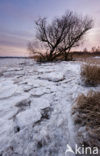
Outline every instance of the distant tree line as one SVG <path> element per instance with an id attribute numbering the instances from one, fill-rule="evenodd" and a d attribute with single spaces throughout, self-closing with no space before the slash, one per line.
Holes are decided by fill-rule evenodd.
<path id="1" fill-rule="evenodd" d="M 100 46 L 96 47 L 95 46 L 93 47 L 89 50 L 86 48 L 83 49 L 83 52 L 92 52 L 93 53 L 100 52 Z"/>

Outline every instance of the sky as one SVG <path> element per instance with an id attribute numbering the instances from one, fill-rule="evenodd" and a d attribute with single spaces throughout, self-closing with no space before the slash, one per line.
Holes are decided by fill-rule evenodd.
<path id="1" fill-rule="evenodd" d="M 100 0 L 0 0 L 0 56 L 26 56 L 28 55 L 27 46 L 28 42 L 34 39 L 35 35 L 35 30 L 34 21 L 39 17 L 47 17 L 51 21 L 54 17 L 63 15 L 67 10 L 71 10 L 78 13 L 79 14 L 83 15 L 87 15 L 93 18 L 94 22 L 94 27 L 88 33 L 88 34 L 85 39 L 84 43 L 81 47 L 81 49 L 85 47 L 89 49 L 94 46 L 100 46 Z"/>

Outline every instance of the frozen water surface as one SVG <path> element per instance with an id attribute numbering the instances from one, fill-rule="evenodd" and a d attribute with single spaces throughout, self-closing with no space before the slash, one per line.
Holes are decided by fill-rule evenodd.
<path id="1" fill-rule="evenodd" d="M 75 143 L 74 139 L 75 135 L 73 128 L 73 122 L 71 116 L 71 108 L 77 95 L 82 92 L 87 91 L 84 86 L 80 85 L 80 63 L 72 62 L 49 63 L 43 64 L 37 64 L 33 61 L 28 59 L 0 59 L 0 154 L 3 156 L 60 156 L 64 156 L 66 151 L 67 143 L 73 147 Z M 70 153 L 67 153 L 66 156 L 70 156 Z"/>

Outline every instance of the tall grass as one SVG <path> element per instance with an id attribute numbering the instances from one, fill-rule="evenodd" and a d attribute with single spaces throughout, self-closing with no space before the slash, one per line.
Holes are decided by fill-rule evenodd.
<path id="1" fill-rule="evenodd" d="M 100 84 L 100 66 L 96 65 L 86 64 L 87 65 L 83 65 L 81 71 L 81 77 L 85 84 L 91 86 L 95 86 L 99 84 Z"/>
<path id="2" fill-rule="evenodd" d="M 90 91 L 86 96 L 83 94 L 79 95 L 76 100 L 76 104 L 77 105 L 73 106 L 72 113 L 75 125 L 80 127 L 85 127 L 86 129 L 87 136 L 84 136 L 82 132 L 81 137 L 83 139 L 82 142 L 85 143 L 90 146 L 99 146 L 100 149 L 100 92 L 98 92 Z"/>

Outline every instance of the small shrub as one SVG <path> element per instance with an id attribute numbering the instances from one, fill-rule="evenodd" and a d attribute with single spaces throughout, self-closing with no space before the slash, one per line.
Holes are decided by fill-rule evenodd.
<path id="1" fill-rule="evenodd" d="M 44 62 L 49 62 L 48 59 L 47 55 L 46 54 L 42 55 L 44 56 L 38 55 L 33 56 L 33 59 L 37 62 L 41 62 L 39 63 Z"/>
<path id="2" fill-rule="evenodd" d="M 73 107 L 72 112 L 73 117 L 75 125 L 80 127 L 85 127 L 86 132 L 84 133 L 87 134 L 86 138 L 82 131 L 80 136 L 82 140 L 81 139 L 81 143 L 87 142 L 86 143 L 88 144 L 86 145 L 92 146 L 96 146 L 100 148 L 100 92 L 96 92 L 90 91 L 86 96 L 83 94 L 79 95 L 77 99 L 76 100 L 76 105 Z M 80 135 L 80 132 L 79 133 Z"/>
<path id="3" fill-rule="evenodd" d="M 100 84 L 100 66 L 96 65 L 95 65 L 85 64 L 87 65 L 83 65 L 81 71 L 81 76 L 86 85 L 92 86 L 96 86 L 96 85 Z"/>
<path id="4" fill-rule="evenodd" d="M 54 61 L 49 60 L 49 56 L 46 54 L 42 55 L 44 56 L 39 55 L 35 55 L 30 58 L 32 58 L 37 62 L 43 63 L 44 62 L 51 62 L 60 61 L 64 61 L 64 55 L 63 54 L 59 56 L 54 59 L 52 60 Z M 73 58 L 70 54 L 67 59 L 67 61 L 73 61 Z"/>

